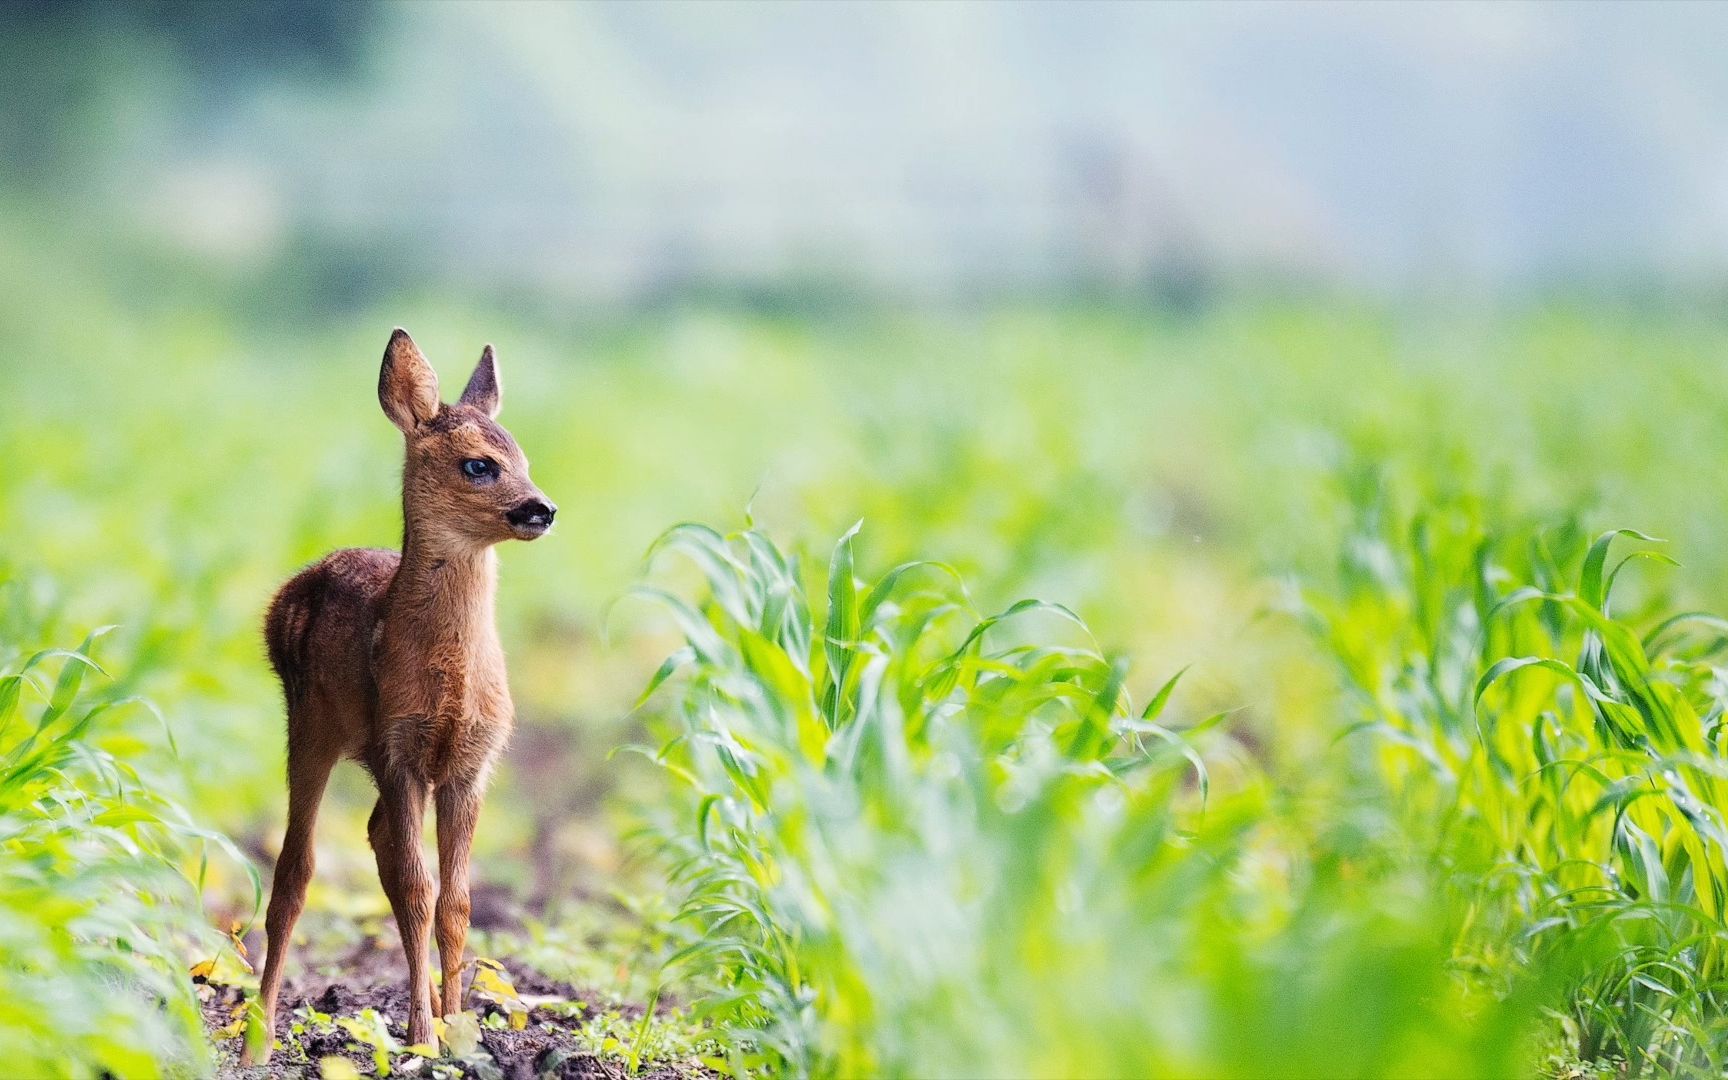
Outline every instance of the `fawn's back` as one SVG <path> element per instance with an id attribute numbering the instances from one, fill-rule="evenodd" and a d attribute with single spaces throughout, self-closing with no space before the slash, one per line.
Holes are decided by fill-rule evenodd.
<path id="1" fill-rule="evenodd" d="M 376 726 L 378 695 L 372 664 L 372 645 L 401 556 L 398 552 L 380 549 L 342 549 L 300 572 L 280 589 L 269 608 L 264 627 L 269 660 L 281 680 L 288 705 L 289 743 L 292 753 L 304 744 L 308 752 L 356 758 L 372 768 L 371 735 Z"/>

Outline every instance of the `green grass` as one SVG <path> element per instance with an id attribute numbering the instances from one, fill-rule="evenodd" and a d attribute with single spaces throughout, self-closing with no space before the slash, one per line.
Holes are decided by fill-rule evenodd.
<path id="1" fill-rule="evenodd" d="M 811 610 L 796 566 L 754 529 L 728 537 L 687 525 L 667 534 L 658 550 L 684 554 L 702 570 L 695 601 L 653 587 L 644 591 L 671 610 L 687 641 L 656 677 L 667 681 L 666 740 L 650 753 L 678 780 L 679 799 L 645 830 L 667 861 L 689 942 L 670 967 L 706 988 L 703 1001 L 735 1042 L 731 1070 L 774 1074 L 980 1076 L 1509 1074 L 1524 1064 L 1537 1019 L 1530 993 L 1493 994 L 1451 973 L 1446 930 L 1458 913 L 1432 902 L 1429 870 L 1339 815 L 1306 836 L 1279 812 L 1283 798 L 1249 762 L 1232 761 L 1223 783 L 1213 783 L 1205 745 L 1222 716 L 1174 727 L 1165 721 L 1177 680 L 1152 685 L 1142 705 L 1127 691 L 1127 665 L 1102 656 L 1077 618 L 1063 607 L 1026 601 L 981 618 L 949 566 L 908 563 L 867 582 L 856 578 L 851 533 L 835 549 L 824 585 L 826 613 Z"/>
<path id="2" fill-rule="evenodd" d="M 152 704 L 113 691 L 113 682 L 95 659 L 95 645 L 108 628 L 91 631 L 77 647 L 23 651 L 17 633 L 35 620 L 19 582 L 0 579 L 0 848 L 0 1058 L 16 1076 L 153 1075 L 169 1064 L 188 1075 L 208 1067 L 208 1052 L 186 957 L 216 954 L 230 946 L 204 920 L 197 898 L 202 876 L 187 873 L 213 857 L 246 865 L 226 839 L 194 824 L 185 811 L 160 795 L 135 763 L 171 742 Z"/>
<path id="3" fill-rule="evenodd" d="M 1485 969 L 1571 969 L 1567 998 L 1554 1003 L 1579 1058 L 1622 1060 L 1629 1074 L 1720 1075 L 1728 1049 L 1724 1006 L 1728 833 L 1724 828 L 1722 718 L 1728 694 L 1717 667 L 1728 627 L 1719 615 L 1674 610 L 1648 599 L 1618 613 L 1627 582 L 1649 560 L 1668 561 L 1645 536 L 1619 530 L 1590 540 L 1570 522 L 1542 530 L 1509 531 L 1479 505 L 1441 502 L 1403 522 L 1370 504 L 1335 593 L 1310 608 L 1315 626 L 1341 663 L 1361 721 L 1349 729 L 1409 835 L 1458 876 L 1466 921 L 1459 958 Z"/>
<path id="4" fill-rule="evenodd" d="M 1505 1076 L 1598 1063 L 1619 1075 L 1719 1076 L 1724 1062 L 1725 843 L 1721 737 L 1727 689 L 1713 660 L 1728 643 L 1728 619 L 1647 602 L 1640 617 L 1620 618 L 1611 605 L 1624 571 L 1657 556 L 1647 537 L 1621 529 L 1587 542 L 1574 525 L 1503 535 L 1477 501 L 1436 497 L 1415 515 L 1398 515 L 1369 484 L 1335 582 L 1310 591 L 1299 612 L 1342 669 L 1351 706 L 1337 718 L 1334 749 L 1306 775 L 1275 780 L 1206 737 L 1223 716 L 1175 728 L 1162 721 L 1177 681 L 1165 682 L 1136 710 L 1123 663 L 1105 658 L 1069 610 L 1028 600 L 981 618 L 950 566 L 915 562 L 860 581 L 850 532 L 835 549 L 814 610 L 800 568 L 754 528 L 727 537 L 694 525 L 669 531 L 650 558 L 679 553 L 700 571 L 690 597 L 648 585 L 641 592 L 669 608 L 686 641 L 650 683 L 650 701 L 666 698 L 664 742 L 648 752 L 674 776 L 682 796 L 645 829 L 679 893 L 688 940 L 669 970 L 696 979 L 733 1042 L 732 1072 L 856 1075 Z M 1214 784 L 1208 756 L 1233 766 Z M 1647 545 L 1612 560 L 1616 541 Z"/>

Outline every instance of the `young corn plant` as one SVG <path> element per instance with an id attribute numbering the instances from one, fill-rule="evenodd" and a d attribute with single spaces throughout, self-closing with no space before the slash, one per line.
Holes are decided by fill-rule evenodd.
<path id="1" fill-rule="evenodd" d="M 1716 661 L 1728 639 L 1728 621 L 1705 613 L 1619 615 L 1613 597 L 1623 572 L 1638 560 L 1670 561 L 1646 545 L 1616 560 L 1610 557 L 1623 542 L 1655 543 L 1624 529 L 1588 541 L 1574 526 L 1510 536 L 1490 529 L 1478 507 L 1455 501 L 1414 517 L 1400 530 L 1380 503 L 1366 506 L 1337 592 L 1308 608 L 1314 625 L 1340 661 L 1361 717 L 1350 734 L 1371 736 L 1358 763 L 1405 809 L 1412 830 L 1453 875 L 1466 908 L 1456 951 L 1461 966 L 1495 977 L 1532 968 L 1568 973 L 1566 993 L 1553 1003 L 1570 1054 L 1584 1061 L 1613 1061 L 1627 1074 L 1721 1075 L 1728 1060 L 1728 920 L 1728 837 L 1722 719 L 1728 690 Z"/>
<path id="2" fill-rule="evenodd" d="M 845 1073 L 905 1071 L 930 1031 L 954 1011 L 956 982 L 990 992 L 990 952 L 1012 947 L 1031 894 L 1046 896 L 1086 869 L 1079 844 L 1065 851 L 1051 839 L 1074 830 L 1098 829 L 1127 806 L 1156 805 L 1141 840 L 1150 863 L 1175 836 L 1172 807 L 1185 757 L 1204 791 L 1205 771 L 1183 738 L 1156 721 L 1172 687 L 1168 684 L 1142 713 L 1130 712 L 1123 669 L 1093 648 L 1074 614 L 1056 605 L 1025 601 L 994 617 L 978 618 L 952 570 L 938 563 L 903 564 L 866 587 L 854 575 L 854 530 L 839 541 L 829 566 L 826 618 L 818 623 L 807 604 L 796 564 L 753 529 L 728 538 L 698 525 L 669 531 L 650 556 L 680 552 L 701 569 L 707 594 L 698 605 L 665 590 L 645 589 L 671 612 L 686 640 L 649 687 L 679 675 L 673 732 L 653 754 L 687 784 L 695 820 L 664 824 L 661 833 L 686 900 L 680 916 L 699 930 L 673 964 L 708 971 L 724 986 L 706 1006 L 743 1036 L 731 1067 Z M 1035 621 L 1069 625 L 1074 643 L 1060 643 L 1029 629 Z M 978 908 L 1000 906 L 995 925 Z"/>
<path id="3" fill-rule="evenodd" d="M 209 844 L 243 862 L 224 838 L 193 827 L 182 810 L 155 793 L 129 760 L 146 747 L 139 738 L 112 729 L 126 712 L 155 713 L 148 703 L 90 687 L 106 677 L 92 652 L 106 628 L 91 633 L 78 648 L 12 653 L 12 643 L 0 641 L 0 656 L 13 655 L 0 669 L 0 1058 L 12 1076 L 56 1076 L 197 1074 L 209 1068 L 198 1003 L 187 970 L 195 946 L 212 955 L 227 944 L 201 920 L 197 885 L 180 869 Z"/>
<path id="4" fill-rule="evenodd" d="M 646 751 L 680 782 L 646 829 L 670 868 L 687 942 L 669 964 L 724 1033 L 730 1052 L 712 1064 L 728 1072 L 836 1076 L 1380 1075 L 1439 1068 L 1452 1075 L 1502 1075 L 1518 1069 L 1522 1015 L 1497 1001 L 1465 1002 L 1448 970 L 1422 879 L 1342 844 L 1295 836 L 1270 816 L 1266 788 L 1250 777 L 1220 798 L 1193 743 L 1210 720 L 1179 730 L 1163 721 L 1177 680 L 1166 682 L 1142 709 L 1128 702 L 1124 666 L 1101 655 L 1071 611 L 1032 601 L 980 618 L 952 571 L 938 563 L 912 563 L 860 582 L 849 532 L 828 561 L 825 615 L 813 612 L 797 565 L 754 529 L 727 536 L 700 526 L 678 526 L 654 547 L 651 564 L 675 553 L 695 564 L 701 580 L 694 601 L 675 589 L 643 588 L 672 615 L 686 643 L 657 672 L 644 698 L 664 699 L 665 741 Z"/>

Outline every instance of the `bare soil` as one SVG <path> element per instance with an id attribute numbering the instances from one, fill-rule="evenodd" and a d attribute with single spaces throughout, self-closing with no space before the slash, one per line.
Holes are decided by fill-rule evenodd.
<path id="1" fill-rule="evenodd" d="M 391 1035 L 406 1043 L 406 964 L 394 940 L 367 939 L 330 962 L 293 972 L 285 981 L 274 1034 L 282 1042 L 268 1066 L 243 1069 L 237 1063 L 243 1039 L 219 1036 L 231 1025 L 246 994 L 241 988 L 212 982 L 203 994 L 206 1027 L 215 1041 L 219 1078 L 226 1080 L 270 1080 L 321 1076 L 321 1060 L 329 1055 L 350 1060 L 362 1076 L 375 1074 L 373 1052 L 341 1028 L 292 1036 L 295 1010 L 306 1005 L 332 1017 L 353 1017 L 369 1007 L 385 1017 Z M 459 1069 L 462 1076 L 515 1080 L 630 1080 L 625 1061 L 592 1052 L 591 1041 L 578 1037 L 587 1014 L 573 1015 L 551 1002 L 582 1002 L 619 1013 L 627 1020 L 640 1020 L 645 1010 L 642 1004 L 609 1002 L 604 995 L 549 978 L 512 959 L 501 960 L 515 988 L 531 1006 L 525 1028 L 518 1030 L 481 1026 L 481 1046 L 492 1062 L 421 1061 L 417 1066 L 409 1057 L 393 1058 L 393 1075 L 433 1076 L 435 1070 Z M 695 1060 L 641 1062 L 634 1080 L 711 1080 L 716 1075 Z M 491 1012 L 503 1013 L 469 994 L 468 1006 L 484 1018 Z M 669 1010 L 664 1001 L 657 1009 L 657 1016 Z"/>

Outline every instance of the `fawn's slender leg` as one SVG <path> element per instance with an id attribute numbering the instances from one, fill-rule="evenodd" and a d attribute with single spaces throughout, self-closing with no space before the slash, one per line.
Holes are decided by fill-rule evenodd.
<path id="1" fill-rule="evenodd" d="M 369 823 L 370 839 L 376 855 L 380 878 L 395 915 L 408 967 L 408 1042 L 415 1044 L 433 1042 L 431 989 L 429 963 L 429 938 L 433 905 L 433 879 L 425 863 L 421 840 L 427 792 L 424 782 L 401 776 L 379 776 L 380 799 Z"/>
<path id="2" fill-rule="evenodd" d="M 266 917 L 267 955 L 261 986 L 262 1015 L 267 1034 L 261 1060 L 268 1063 L 275 1029 L 275 1010 L 292 932 L 303 907 L 315 863 L 313 836 L 318 809 L 330 773 L 339 756 L 314 745 L 297 750 L 290 746 L 288 766 L 289 808 L 285 838 L 273 872 L 271 895 Z"/>
<path id="3" fill-rule="evenodd" d="M 450 1016 L 462 1010 L 462 966 L 471 910 L 469 862 L 472 841 L 482 800 L 480 791 L 472 783 L 454 782 L 440 786 L 435 792 L 440 878 L 440 888 L 436 911 L 436 933 L 443 975 L 443 995 L 441 1015 Z"/>
<path id="4" fill-rule="evenodd" d="M 375 805 L 368 822 L 368 836 L 375 853 L 389 849 L 391 842 L 386 832 L 385 803 L 381 797 Z M 392 860 L 388 870 L 381 854 L 378 861 L 380 881 L 394 913 L 397 909 L 400 876 L 393 871 L 396 865 Z M 427 975 L 428 997 L 436 1006 L 438 995 L 429 970 Z"/>

